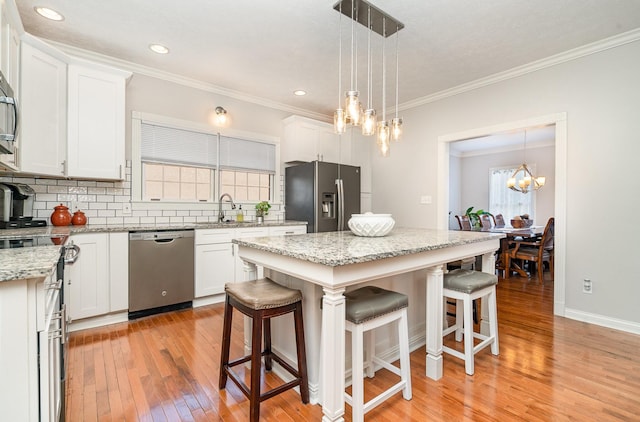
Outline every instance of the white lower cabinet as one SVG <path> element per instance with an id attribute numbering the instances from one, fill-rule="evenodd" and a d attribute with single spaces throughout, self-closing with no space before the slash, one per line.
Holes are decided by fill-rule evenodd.
<path id="1" fill-rule="evenodd" d="M 70 237 L 69 241 L 80 247 L 79 259 L 72 265 L 65 266 L 65 296 L 69 314 L 72 320 L 78 320 L 107 314 L 113 312 L 128 310 L 128 232 L 119 233 L 97 233 L 75 234 Z"/>
<path id="2" fill-rule="evenodd" d="M 201 298 L 224 293 L 224 285 L 228 282 L 240 282 L 245 280 L 245 274 L 243 262 L 238 256 L 237 250 L 238 246 L 232 243 L 232 239 L 237 238 L 257 237 L 269 235 L 273 236 L 306 233 L 306 226 L 302 225 L 292 226 L 250 227 L 245 228 L 211 229 L 196 230 L 195 237 L 195 298 Z M 258 268 L 258 277 L 263 277 L 263 268 Z"/>
<path id="3" fill-rule="evenodd" d="M 225 283 L 234 280 L 234 271 L 233 248 L 231 241 L 233 234 L 233 229 L 207 229 L 203 230 L 196 230 L 195 235 L 195 297 L 199 298 L 216 294 L 223 293 Z"/>

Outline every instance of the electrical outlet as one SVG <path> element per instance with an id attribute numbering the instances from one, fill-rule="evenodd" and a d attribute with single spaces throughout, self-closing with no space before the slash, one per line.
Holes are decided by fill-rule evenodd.
<path id="1" fill-rule="evenodd" d="M 132 213 L 131 205 L 132 204 L 124 202 L 126 203 L 123 203 L 122 212 L 123 215 L 131 215 Z"/>
<path id="2" fill-rule="evenodd" d="M 421 204 L 431 204 L 432 202 L 432 197 L 428 195 L 424 195 L 426 196 L 421 196 L 420 201 Z"/>
<path id="3" fill-rule="evenodd" d="M 593 289 L 592 282 L 590 279 L 584 279 L 583 282 L 583 293 L 591 294 Z"/>

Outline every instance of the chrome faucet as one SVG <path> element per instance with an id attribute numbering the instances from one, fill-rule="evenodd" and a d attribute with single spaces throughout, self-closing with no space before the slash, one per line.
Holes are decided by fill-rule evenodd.
<path id="1" fill-rule="evenodd" d="M 225 193 L 220 196 L 218 204 L 219 211 L 218 218 L 218 222 L 223 222 L 224 220 L 224 213 L 222 209 L 222 201 L 224 197 L 228 197 L 228 202 L 231 202 L 231 208 L 235 210 L 236 206 L 232 198 L 228 193 Z"/>

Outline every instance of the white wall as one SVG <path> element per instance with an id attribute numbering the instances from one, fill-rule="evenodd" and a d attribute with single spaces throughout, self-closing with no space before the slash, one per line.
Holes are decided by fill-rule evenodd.
<path id="1" fill-rule="evenodd" d="M 636 240 L 640 235 L 640 224 L 633 224 L 635 211 L 640 203 L 640 180 L 635 173 L 637 158 L 640 154 L 638 106 L 640 95 L 640 41 L 630 43 L 420 106 L 403 112 L 405 131 L 404 140 L 391 146 L 391 156 L 385 160 L 377 156 L 373 158 L 373 208 L 384 203 L 400 226 L 437 227 L 437 204 L 419 205 L 420 195 L 436 196 L 438 184 L 438 136 L 556 113 L 567 112 L 567 137 L 566 282 L 565 296 L 566 314 L 571 317 L 640 332 L 640 314 L 637 310 L 640 293 L 640 271 L 635 262 L 638 249 Z M 593 294 L 582 294 L 582 281 L 586 277 L 593 281 Z M 407 183 L 407 174 L 411 175 L 411 183 Z"/>
<path id="2" fill-rule="evenodd" d="M 249 132 L 282 138 L 283 129 L 281 121 L 292 113 L 254 104 L 202 90 L 139 74 L 134 74 L 129 81 L 126 88 L 127 138 L 127 159 L 131 159 L 131 112 L 135 111 L 160 115 L 203 124 L 209 124 L 214 128 L 215 106 L 222 106 L 227 110 L 230 120 L 229 129 Z"/>

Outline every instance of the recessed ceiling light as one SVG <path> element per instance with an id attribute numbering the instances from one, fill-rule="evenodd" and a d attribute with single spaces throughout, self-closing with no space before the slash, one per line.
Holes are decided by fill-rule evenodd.
<path id="1" fill-rule="evenodd" d="M 306 91 L 302 90 L 295 90 L 294 93 L 294 95 L 298 96 L 302 96 L 306 95 Z"/>
<path id="2" fill-rule="evenodd" d="M 60 21 L 64 20 L 64 16 L 62 15 L 58 12 L 52 9 L 45 7 L 37 6 L 33 8 L 38 14 L 48 19 L 56 21 Z"/>
<path id="3" fill-rule="evenodd" d="M 167 54 L 169 53 L 169 49 L 166 46 L 158 44 L 150 44 L 149 47 L 153 52 L 160 54 Z"/>

